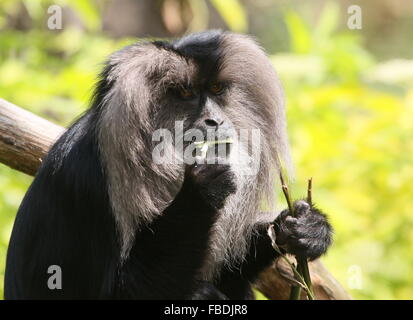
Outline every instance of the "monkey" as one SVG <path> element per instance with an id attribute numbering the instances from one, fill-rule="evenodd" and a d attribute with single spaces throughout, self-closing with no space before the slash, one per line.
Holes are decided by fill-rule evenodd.
<path id="1" fill-rule="evenodd" d="M 160 40 L 142 41 L 119 50 L 111 55 L 101 72 L 89 109 L 74 122 L 52 147 L 43 161 L 18 210 L 8 248 L 5 277 L 5 299 L 254 299 L 252 286 L 261 272 L 271 265 L 279 256 L 272 247 L 267 231 L 269 226 L 274 226 L 277 243 L 283 252 L 294 254 L 313 260 L 324 254 L 332 243 L 332 228 L 325 214 L 303 200 L 294 202 L 296 216 L 292 217 L 287 209 L 276 215 L 274 196 L 280 160 L 291 168 L 283 91 L 280 81 L 266 53 L 252 37 L 226 31 L 212 30 L 188 35 L 173 41 Z M 209 163 L 205 160 L 219 158 L 209 155 L 206 159 L 197 155 L 193 163 L 179 162 L 171 144 L 166 141 L 163 153 L 170 161 L 156 163 L 153 151 L 158 145 L 153 133 L 162 127 L 174 132 L 176 121 L 181 121 L 183 130 L 178 130 L 181 137 L 193 127 L 201 132 L 220 132 L 217 139 L 235 137 L 237 131 L 258 129 L 260 133 L 259 152 L 254 153 L 238 138 L 229 144 L 229 157 L 238 150 L 239 163 L 227 161 Z M 61 270 L 61 288 L 49 288 L 49 266 L 58 266 Z M 257 163 L 257 169 L 246 173 L 247 163 Z M 186 147 L 193 145 L 193 140 L 183 142 Z"/>

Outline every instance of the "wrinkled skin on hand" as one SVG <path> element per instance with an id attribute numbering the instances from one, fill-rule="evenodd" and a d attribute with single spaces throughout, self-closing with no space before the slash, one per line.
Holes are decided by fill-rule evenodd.
<path id="1" fill-rule="evenodd" d="M 332 228 L 327 219 L 326 215 L 313 206 L 310 206 L 305 200 L 299 200 L 294 202 L 294 207 L 295 217 L 291 216 L 289 210 L 283 210 L 274 222 L 276 234 L 276 241 L 277 245 L 288 253 L 313 260 L 319 257 L 325 253 L 332 242 Z"/>

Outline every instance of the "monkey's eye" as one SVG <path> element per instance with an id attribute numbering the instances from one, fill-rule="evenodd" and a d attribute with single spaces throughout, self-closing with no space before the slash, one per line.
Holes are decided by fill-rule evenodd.
<path id="1" fill-rule="evenodd" d="M 196 94 L 195 93 L 193 89 L 186 87 L 179 87 L 179 95 L 182 99 L 186 100 L 190 100 L 194 98 Z"/>
<path id="2" fill-rule="evenodd" d="M 215 95 L 221 95 L 224 91 L 225 87 L 223 83 L 215 82 L 217 83 L 213 83 L 210 87 L 210 92 Z"/>

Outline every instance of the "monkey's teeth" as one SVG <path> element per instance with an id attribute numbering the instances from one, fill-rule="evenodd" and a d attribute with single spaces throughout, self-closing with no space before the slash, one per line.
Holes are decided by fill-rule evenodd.
<path id="1" fill-rule="evenodd" d="M 207 153 L 209 148 L 209 145 L 208 144 L 204 144 L 201 148 L 201 156 L 202 158 L 206 158 Z"/>

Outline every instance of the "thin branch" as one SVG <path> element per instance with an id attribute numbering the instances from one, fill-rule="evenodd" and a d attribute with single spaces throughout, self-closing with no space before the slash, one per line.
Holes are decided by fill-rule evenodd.
<path id="1" fill-rule="evenodd" d="M 312 178 L 310 178 L 309 180 L 308 178 L 308 182 L 307 197 L 307 202 L 311 207 L 312 205 Z"/>
<path id="2" fill-rule="evenodd" d="M 309 300 L 313 300 L 314 296 L 312 287 L 311 278 L 308 266 L 307 258 L 296 256 L 297 264 L 297 268 L 298 272 L 306 285 L 307 290 L 307 295 Z M 285 181 L 283 174 L 283 170 L 281 168 L 279 175 L 283 192 L 291 215 L 295 217 L 295 214 L 291 195 L 290 195 L 288 186 Z M 297 286 L 292 286 L 290 294 L 290 300 L 299 300 L 301 293 L 301 288 Z M 312 202 L 312 189 L 311 191 L 312 183 L 312 179 L 309 179 L 308 190 L 308 196 L 307 201 L 310 200 L 310 205 Z"/>

